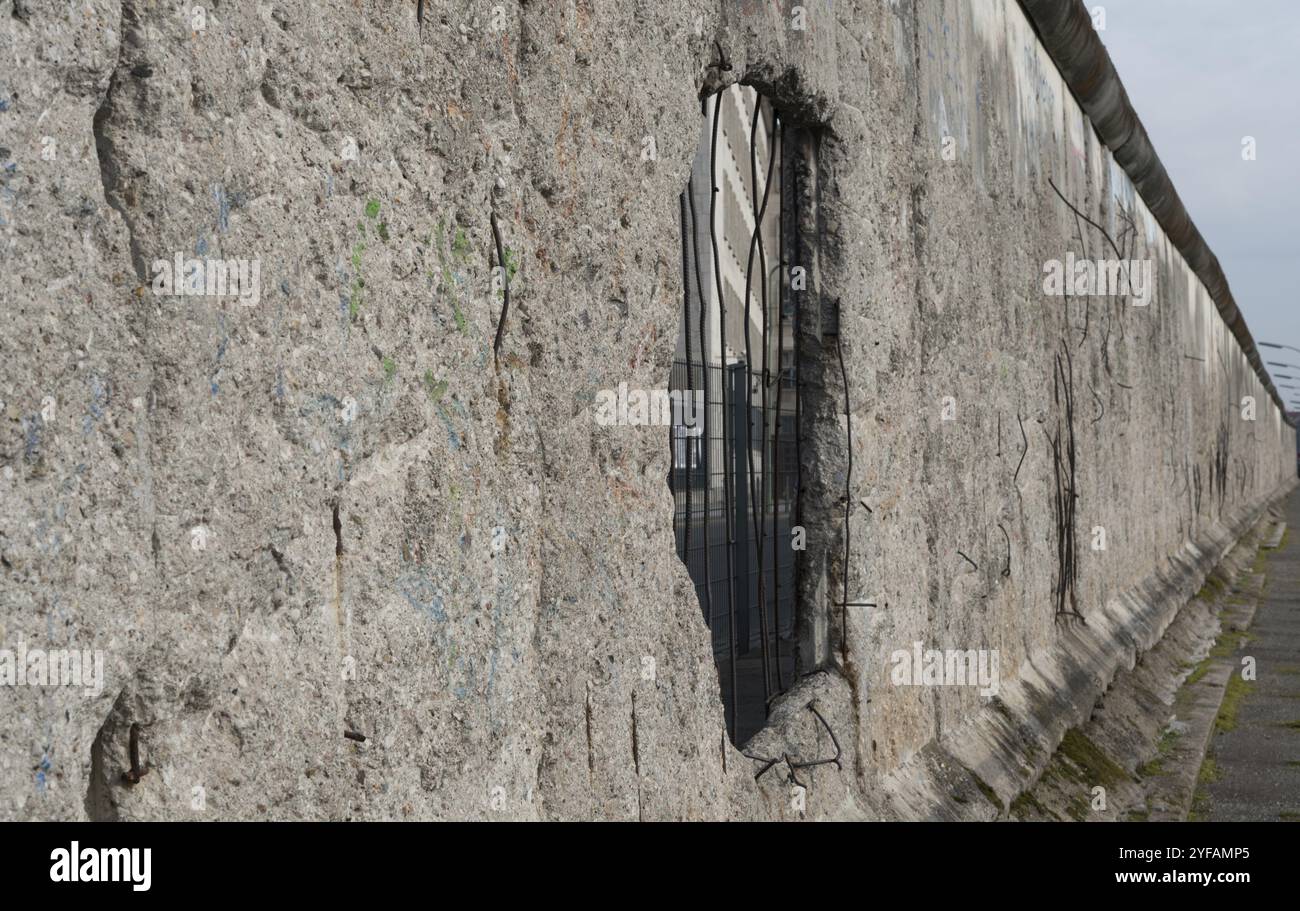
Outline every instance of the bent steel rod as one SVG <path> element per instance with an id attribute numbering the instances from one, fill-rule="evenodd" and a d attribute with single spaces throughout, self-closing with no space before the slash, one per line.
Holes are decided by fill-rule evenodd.
<path id="1" fill-rule="evenodd" d="M 702 453 L 704 465 L 704 521 L 703 525 L 705 596 L 709 627 L 711 632 L 714 620 L 712 598 L 712 581 L 710 565 L 710 537 L 711 441 L 709 430 L 709 409 L 712 402 L 709 390 L 708 354 L 705 325 L 706 315 L 697 246 L 697 228 L 693 176 L 688 182 L 688 196 L 691 226 L 691 240 L 692 260 L 699 314 L 700 357 L 702 377 L 704 408 L 702 434 Z M 688 322 L 686 330 L 687 342 L 689 346 L 690 327 Z M 692 369 L 688 355 L 688 372 Z"/>
<path id="2" fill-rule="evenodd" d="M 753 366 L 751 339 L 750 302 L 755 251 L 759 252 L 763 315 L 763 341 L 766 345 L 766 271 L 762 248 L 762 224 L 766 214 L 775 159 L 769 147 L 769 158 L 761 204 L 756 194 L 758 173 L 756 142 L 762 110 L 762 96 L 756 96 L 750 134 L 751 195 L 755 224 L 748 253 L 745 288 L 743 325 L 745 341 L 747 390 L 752 388 Z M 752 408 L 746 408 L 745 441 L 747 456 L 747 479 L 750 495 L 750 510 L 756 543 L 758 595 L 765 710 L 771 696 L 770 686 L 771 676 L 769 635 L 763 562 L 765 533 L 766 529 L 758 493 L 755 488 L 756 476 L 752 443 Z M 763 408 L 764 439 L 767 415 Z M 766 401 L 766 390 L 764 386 L 762 400 Z M 760 483 L 758 491 L 764 490 Z"/>
<path id="3" fill-rule="evenodd" d="M 785 256 L 786 182 L 784 178 L 787 168 L 783 150 L 781 157 L 782 177 L 778 226 L 778 283 L 776 364 L 777 368 L 776 395 L 776 411 L 772 447 L 772 483 L 771 487 L 773 508 L 772 525 L 773 555 L 773 621 L 775 629 L 774 647 L 776 659 L 777 685 L 778 691 L 785 691 L 781 661 L 780 602 L 779 570 L 781 561 L 778 527 L 779 520 L 780 454 L 781 407 L 782 397 L 781 379 L 783 375 L 781 360 L 783 355 L 784 335 L 784 305 L 786 297 L 785 270 Z M 784 147 L 785 128 L 781 124 L 782 151 Z M 765 367 L 765 387 L 766 391 L 767 372 Z"/>
<path id="4" fill-rule="evenodd" d="M 733 744 L 737 736 L 738 697 L 736 657 L 736 617 L 735 584 L 732 553 L 735 542 L 731 510 L 731 492 L 727 475 L 728 435 L 726 431 L 727 413 L 726 340 L 726 310 L 716 232 L 717 199 L 720 189 L 717 184 L 717 144 L 722 98 L 720 91 L 713 99 L 713 118 L 710 157 L 710 178 L 711 188 L 710 211 L 710 237 L 715 283 L 718 299 L 720 330 L 719 356 L 721 364 L 722 434 L 724 518 L 726 524 L 728 546 L 726 550 L 729 617 L 729 650 L 732 714 L 730 727 Z"/>
<path id="5" fill-rule="evenodd" d="M 689 266 L 687 260 L 687 195 L 690 191 L 689 181 L 688 188 L 679 199 L 682 241 L 683 323 L 686 328 L 685 338 L 686 389 L 688 398 L 692 392 L 691 361 L 691 346 L 689 326 L 690 304 Z M 677 471 L 679 476 L 684 473 L 686 480 L 684 500 L 684 515 L 682 560 L 690 570 L 690 527 L 692 519 L 691 473 L 689 453 L 685 460 L 684 471 L 678 471 L 676 462 L 679 427 L 684 425 L 683 419 L 670 427 L 670 470 Z M 682 444 L 685 451 L 685 434 L 681 433 Z M 675 501 L 674 506 L 675 525 L 677 512 Z"/>

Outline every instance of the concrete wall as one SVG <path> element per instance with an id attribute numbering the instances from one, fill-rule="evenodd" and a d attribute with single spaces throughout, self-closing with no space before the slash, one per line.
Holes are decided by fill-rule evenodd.
<path id="1" fill-rule="evenodd" d="M 1295 442 L 1198 284 L 1093 135 L 1015 3 L 808 2 L 802 32 L 775 3 L 506 2 L 500 31 L 491 4 L 427 0 L 420 28 L 413 3 L 212 2 L 200 30 L 170 3 L 100 0 L 73 8 L 7 0 L 0 8 L 0 290 L 7 320 L 0 336 L 0 644 L 103 651 L 103 689 L 0 686 L 0 810 L 5 818 L 656 818 L 989 815 L 973 777 L 1007 800 L 1119 665 L 1151 642 L 1245 517 L 1293 479 Z M 596 426 L 591 407 L 598 389 L 665 386 L 681 302 L 678 205 L 700 130 L 699 92 L 739 78 L 756 84 L 817 134 L 820 220 L 814 294 L 838 300 L 853 427 L 851 503 L 849 598 L 881 605 L 843 610 L 844 393 L 833 343 L 806 326 L 809 504 L 807 656 L 826 666 L 782 700 L 751 753 L 808 760 L 843 752 L 841 763 L 797 770 L 807 794 L 726 743 L 706 627 L 672 543 L 666 429 Z M 1042 263 L 1105 243 L 1053 194 L 1047 179 L 1115 236 L 1117 199 L 1135 211 L 1138 254 L 1157 263 L 1157 294 L 1149 307 L 1043 296 Z M 1046 435 L 1062 415 L 1053 393 L 1055 358 L 1069 349 L 1076 402 L 1079 625 L 1054 618 L 1054 476 Z M 999 649 L 1003 686 L 993 702 L 966 688 L 890 686 L 890 653 L 919 640 L 933 646 Z M 176 255 L 260 260 L 260 301 L 153 295 L 151 262 Z M 491 286 L 493 210 L 516 269 L 498 367 L 491 347 L 502 302 Z M 149 773 L 134 787 L 122 783 L 134 724 Z M 1257 420 L 1241 420 L 1239 401 L 1257 395 Z M 1088 549 L 1096 525 L 1107 528 L 1108 550 Z M 943 396 L 955 398 L 957 420 L 940 421 Z M 714 69 L 716 37 L 733 68 Z"/>

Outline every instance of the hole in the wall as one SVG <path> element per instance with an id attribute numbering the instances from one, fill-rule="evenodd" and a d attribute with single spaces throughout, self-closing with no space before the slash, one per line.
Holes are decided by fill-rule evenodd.
<path id="1" fill-rule="evenodd" d="M 752 87 L 734 85 L 705 99 L 701 138 L 680 206 L 684 295 L 670 386 L 674 410 L 670 440 L 676 552 L 690 572 L 710 635 L 731 741 L 740 746 L 765 725 L 772 700 L 792 686 L 801 668 L 797 654 L 800 554 L 805 534 L 800 530 L 802 443 L 799 360 L 800 300 L 807 287 L 806 267 L 800 260 L 797 160 L 807 145 L 807 132 L 786 121 L 770 100 Z"/>

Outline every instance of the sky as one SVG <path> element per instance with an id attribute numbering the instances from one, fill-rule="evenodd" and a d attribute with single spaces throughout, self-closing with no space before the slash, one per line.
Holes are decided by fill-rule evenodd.
<path id="1" fill-rule="evenodd" d="M 1295 0 L 1086 0 L 1087 8 L 1105 7 L 1105 28 L 1099 31 L 1131 100 L 1190 215 L 1223 267 L 1237 302 L 1256 341 L 1276 342 L 1300 348 L 1300 294 L 1293 271 L 1300 268 L 1300 3 Z M 1263 348 L 1264 360 L 1300 364 L 1300 352 Z M 1256 160 L 1243 161 L 1243 137 L 1255 138 Z M 1300 392 L 1282 391 L 1287 402 L 1300 402 Z M 1300 372 L 1269 366 L 1270 371 L 1300 376 Z M 1300 381 L 1274 380 L 1300 387 Z"/>

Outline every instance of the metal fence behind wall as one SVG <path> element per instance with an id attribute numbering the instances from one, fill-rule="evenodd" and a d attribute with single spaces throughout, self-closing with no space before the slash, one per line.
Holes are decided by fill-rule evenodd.
<path id="1" fill-rule="evenodd" d="M 675 418 L 671 436 L 672 464 L 670 483 L 675 503 L 673 522 L 677 552 L 690 573 L 710 630 L 729 727 L 734 717 L 737 743 L 742 743 L 765 723 L 768 698 L 789 686 L 794 674 L 795 553 L 792 547 L 793 507 L 798 481 L 793 408 L 767 411 L 769 428 L 775 418 L 782 424 L 779 436 L 769 430 L 766 451 L 762 451 L 764 412 L 750 390 L 762 379 L 737 363 L 724 370 L 729 384 L 725 411 L 722 407 L 723 366 L 696 364 L 691 371 L 690 389 L 700 397 L 709 417 L 706 436 L 702 414 L 688 405 L 684 420 Z M 669 390 L 687 392 L 687 363 L 675 361 Z M 744 422 L 748 414 L 755 469 L 750 476 Z M 764 608 L 766 612 L 769 680 L 764 684 L 763 640 Z M 731 626 L 731 597 L 736 603 L 734 635 Z M 735 647 L 735 690 L 733 694 L 732 643 Z M 705 556 L 705 522 L 708 526 L 708 560 Z M 685 426 L 695 410 L 695 427 Z"/>
<path id="2" fill-rule="evenodd" d="M 791 538 L 799 513 L 797 311 L 788 284 L 797 200 L 794 180 L 786 181 L 793 159 L 784 153 L 785 133 L 776 110 L 751 87 L 734 86 L 706 100 L 704 127 L 687 188 L 681 198 L 683 303 L 681 324 L 670 385 L 675 417 L 668 440 L 673 459 L 669 482 L 675 498 L 674 523 L 677 552 L 692 576 L 712 638 L 731 740 L 739 746 L 764 725 L 772 698 L 793 684 L 797 561 Z"/>

